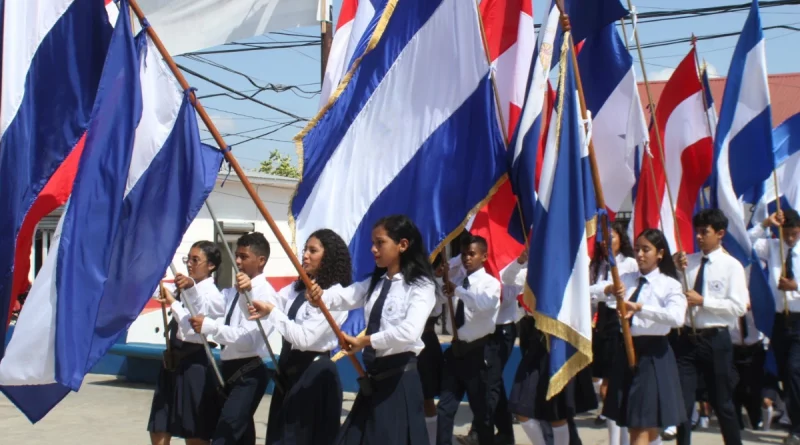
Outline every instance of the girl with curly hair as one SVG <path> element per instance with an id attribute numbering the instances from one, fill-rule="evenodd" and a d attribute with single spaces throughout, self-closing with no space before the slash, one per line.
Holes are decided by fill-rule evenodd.
<path id="1" fill-rule="evenodd" d="M 338 346 L 338 341 L 319 308 L 309 305 L 305 299 L 306 287 L 300 279 L 278 291 L 278 305 L 263 301 L 254 301 L 251 310 L 252 318 L 265 317 L 284 338 L 279 360 L 281 390 L 277 386 L 272 398 L 268 419 L 266 444 L 289 443 L 296 445 L 323 445 L 332 443 L 339 429 L 342 406 L 342 388 L 336 366 L 330 359 L 330 351 Z M 303 252 L 302 265 L 306 272 L 323 290 L 335 285 L 350 286 L 352 278 L 351 260 L 347 244 L 339 235 L 328 229 L 320 229 L 309 236 Z M 347 311 L 330 311 L 333 317 L 340 326 L 347 319 Z"/>
<path id="2" fill-rule="evenodd" d="M 428 440 L 423 404 L 423 390 L 417 366 L 417 356 L 425 347 L 422 337 L 426 321 L 436 301 L 436 287 L 434 273 L 420 231 L 408 217 L 401 215 L 383 217 L 372 227 L 372 252 L 376 265 L 371 278 L 346 287 L 335 286 L 323 291 L 316 283 L 309 291 L 309 297 L 316 305 L 321 299 L 333 310 L 347 310 L 363 307 L 368 321 L 365 335 L 357 337 L 345 335 L 345 339 L 351 346 L 348 353 L 353 354 L 363 349 L 362 356 L 368 376 L 360 382 L 361 388 L 335 443 L 341 445 L 372 444 L 390 445 L 425 444 Z"/>

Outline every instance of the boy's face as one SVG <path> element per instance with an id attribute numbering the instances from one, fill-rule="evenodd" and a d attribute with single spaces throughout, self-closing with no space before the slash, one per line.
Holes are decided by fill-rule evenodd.
<path id="1" fill-rule="evenodd" d="M 480 269 L 484 264 L 487 259 L 487 252 L 477 243 L 473 243 L 468 245 L 461 255 L 462 263 L 468 273 L 472 273 Z"/>
<path id="2" fill-rule="evenodd" d="M 784 228 L 783 233 L 784 239 L 787 245 L 791 248 L 795 247 L 800 239 L 800 227 L 794 227 L 792 228 Z"/>
<path id="3" fill-rule="evenodd" d="M 705 253 L 709 253 L 717 249 L 720 245 L 725 234 L 725 230 L 715 231 L 712 226 L 703 226 L 695 227 L 696 239 L 699 248 Z"/>
<path id="4" fill-rule="evenodd" d="M 240 272 L 245 273 L 248 277 L 253 278 L 259 275 L 263 269 L 266 263 L 266 258 L 263 256 L 256 255 L 249 246 L 238 246 L 235 253 L 237 267 Z"/>

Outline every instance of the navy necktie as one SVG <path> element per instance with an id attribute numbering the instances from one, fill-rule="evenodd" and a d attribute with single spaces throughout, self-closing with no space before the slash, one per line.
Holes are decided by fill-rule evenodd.
<path id="1" fill-rule="evenodd" d="M 230 321 L 234 310 L 238 302 L 239 297 L 239 293 L 237 292 L 234 298 L 230 308 L 226 316 L 224 325 L 228 326 L 230 325 Z"/>
<path id="2" fill-rule="evenodd" d="M 465 323 L 465 308 L 464 301 L 459 298 L 455 315 L 455 325 L 456 329 L 461 328 Z M 470 285 L 467 277 L 465 277 L 462 283 L 462 286 L 465 290 L 469 288 Z"/>
<path id="3" fill-rule="evenodd" d="M 708 262 L 708 258 L 704 256 L 701 261 L 701 265 L 696 278 L 693 289 L 696 292 L 701 295 L 703 294 L 704 275 L 705 267 Z"/>
<path id="4" fill-rule="evenodd" d="M 647 283 L 647 279 L 644 277 L 640 277 L 639 279 L 639 283 L 637 287 L 629 300 L 630 302 L 634 303 L 638 302 L 639 297 L 644 284 Z M 633 321 L 633 315 L 631 318 L 631 325 Z"/>
<path id="5" fill-rule="evenodd" d="M 795 277 L 793 269 L 793 248 L 789 248 L 787 254 L 785 265 L 785 275 L 787 279 L 794 279 Z"/>
<path id="6" fill-rule="evenodd" d="M 302 292 L 297 295 L 293 301 L 287 314 L 287 318 L 292 321 L 296 320 L 296 316 L 299 309 L 305 301 L 305 292 Z M 282 346 L 281 353 L 279 360 L 279 365 L 282 365 L 288 357 L 288 353 L 292 350 L 292 345 L 284 338 L 282 342 Z"/>
<path id="7" fill-rule="evenodd" d="M 365 335 L 372 335 L 380 330 L 380 323 L 384 304 L 390 290 L 392 282 L 389 278 L 383 280 L 381 291 L 371 310 L 369 319 Z M 362 355 L 364 363 L 367 368 L 370 368 L 376 357 L 376 351 L 371 345 L 364 348 Z"/>

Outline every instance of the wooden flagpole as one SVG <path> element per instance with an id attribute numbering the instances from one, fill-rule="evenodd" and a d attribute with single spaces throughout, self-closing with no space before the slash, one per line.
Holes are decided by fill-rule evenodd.
<path id="1" fill-rule="evenodd" d="M 226 160 L 234 171 L 281 245 L 307 289 L 311 288 L 313 283 L 302 267 L 299 261 L 260 197 L 236 159 L 233 155 L 208 114 L 193 92 L 190 92 L 190 100 L 222 152 Z M 142 25 L 183 89 L 188 91 L 190 87 L 187 81 L 173 59 L 152 27 Z M 325 304 L 320 300 L 319 307 L 331 327 L 339 340 L 342 349 L 348 350 L 350 346 L 345 342 L 344 335 Z M 141 24 L 145 19 L 145 15 L 136 0 L 129 0 L 130 5 Z M 351 361 L 360 378 L 365 376 L 365 371 L 355 356 L 349 355 Z"/>
<path id="2" fill-rule="evenodd" d="M 633 32 L 642 73 L 643 78 L 648 98 L 648 102 L 654 124 L 655 133 L 662 164 L 666 167 L 666 163 L 662 137 L 660 133 L 659 124 L 657 117 L 656 110 L 646 72 L 646 68 L 637 28 L 634 27 Z M 682 244 L 680 229 L 675 206 L 669 182 L 668 176 L 665 171 L 664 179 L 674 223 L 674 234 L 679 251 L 684 252 Z M 696 333 L 694 312 L 693 308 L 688 308 L 691 325 L 693 333 Z M 690 289 L 685 271 L 682 275 L 683 286 L 685 291 Z M 628 0 L 628 9 L 633 10 L 632 0 Z"/>
<path id="3" fill-rule="evenodd" d="M 636 365 L 636 358 L 629 324 L 626 320 L 627 316 L 627 311 L 624 300 L 616 296 L 617 306 L 620 315 L 624 344 L 629 366 L 634 369 Z M 590 138 L 588 150 L 596 201 L 599 208 L 605 209 L 606 207 L 592 140 Z M 579 96 L 582 118 L 587 120 L 587 108 L 573 40 L 570 32 L 569 41 L 572 62 L 575 73 L 575 78 Z M 564 7 L 564 0 L 556 0 L 561 16 L 561 26 L 565 33 L 571 30 L 569 19 Z M 602 232 L 605 239 L 610 241 L 610 229 L 607 216 L 602 216 L 600 223 Z M 620 289 L 622 286 L 617 265 L 611 267 L 612 280 L 615 289 Z"/>

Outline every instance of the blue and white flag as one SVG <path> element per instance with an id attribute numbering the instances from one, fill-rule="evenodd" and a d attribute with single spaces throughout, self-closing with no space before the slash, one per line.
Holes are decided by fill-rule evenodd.
<path id="1" fill-rule="evenodd" d="M 618 212 L 629 194 L 636 181 L 635 167 L 637 146 L 646 146 L 648 138 L 648 129 L 641 105 L 632 58 L 618 33 L 615 23 L 611 23 L 586 38 L 578 55 L 578 61 L 581 73 L 587 73 L 582 78 L 587 108 L 592 112 L 592 141 L 606 205 L 612 212 Z"/>
<path id="2" fill-rule="evenodd" d="M 561 83 L 559 87 L 556 119 L 550 126 L 541 175 L 532 232 L 527 281 L 527 288 L 536 299 L 535 315 L 537 328 L 550 335 L 550 383 L 547 394 L 548 399 L 558 394 L 573 377 L 592 361 L 591 336 L 591 309 L 586 300 L 589 290 L 589 261 L 587 235 L 587 223 L 594 215 L 595 203 L 588 152 L 588 146 L 578 103 L 575 78 L 568 47 L 563 47 L 561 61 Z"/>
<path id="3" fill-rule="evenodd" d="M 294 225 L 294 245 L 302 245 L 312 232 L 321 228 L 333 229 L 348 243 L 353 261 L 354 278 L 358 280 L 367 278 L 375 266 L 371 250 L 371 231 L 377 219 L 393 214 L 405 214 L 419 226 L 427 249 L 432 252 L 466 221 L 468 214 L 482 204 L 505 172 L 504 157 L 505 149 L 490 76 L 490 66 L 484 50 L 477 7 L 474 2 L 459 0 L 395 1 L 385 8 L 362 56 L 353 65 L 349 79 L 345 79 L 328 107 L 295 138 L 302 152 L 303 174 L 291 204 L 290 222 Z"/>
<path id="4" fill-rule="evenodd" d="M 781 208 L 787 208 L 800 209 L 800 113 L 792 116 L 778 126 L 773 131 L 773 153 L 775 161 L 778 186 L 778 196 L 781 201 Z M 775 182 L 771 176 L 764 183 L 764 193 L 761 197 L 751 219 L 752 224 L 759 223 L 777 210 L 775 187 Z"/>
<path id="5" fill-rule="evenodd" d="M 711 180 L 712 191 L 711 195 L 712 205 L 722 210 L 728 217 L 729 223 L 723 243 L 724 248 L 746 267 L 750 265 L 760 266 L 747 233 L 743 196 L 762 185 L 770 176 L 774 168 L 770 98 L 768 85 L 765 46 L 757 0 L 754 0 L 734 52 L 727 79 L 714 142 L 714 169 Z M 751 298 L 751 306 L 758 329 L 768 335 L 772 330 L 775 307 L 771 292 L 762 276 L 756 275 L 761 271 L 760 267 L 752 267 L 749 285 L 751 295 L 761 298 Z"/>
<path id="6" fill-rule="evenodd" d="M 745 213 L 741 197 L 754 187 L 759 186 L 771 175 L 773 168 L 771 111 L 768 85 L 765 46 L 757 0 L 754 0 L 734 52 L 727 79 L 716 133 L 715 142 L 712 203 L 726 214 L 730 221 L 724 244 L 725 249 L 745 265 L 749 264 L 751 256 L 751 244 L 746 232 Z"/>
<path id="7" fill-rule="evenodd" d="M 201 144 L 194 109 L 158 53 L 156 46 L 142 33 L 132 36 L 127 2 L 122 0 L 119 17 L 112 36 L 70 200 L 59 224 L 48 256 L 31 289 L 0 367 L 0 390 L 33 422 L 40 420 L 71 391 L 78 391 L 85 375 L 108 350 L 140 313 L 156 288 L 186 230 L 214 186 L 221 159 L 220 151 Z"/>

